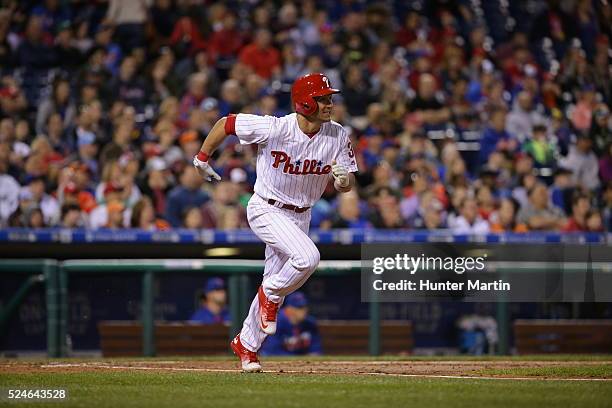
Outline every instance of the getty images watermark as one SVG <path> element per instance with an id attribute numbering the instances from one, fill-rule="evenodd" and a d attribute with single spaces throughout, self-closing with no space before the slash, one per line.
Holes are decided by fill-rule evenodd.
<path id="1" fill-rule="evenodd" d="M 527 302 L 567 301 L 572 302 L 603 302 L 612 301 L 612 253 L 610 245 L 581 245 L 549 244 L 536 246 L 525 244 L 449 244 L 434 243 L 430 244 L 362 244 L 362 268 L 361 291 L 363 301 L 399 302 L 408 301 L 430 301 L 434 299 L 457 299 L 465 301 L 504 301 Z"/>
<path id="2" fill-rule="evenodd" d="M 456 257 L 426 256 L 422 254 L 416 257 L 405 254 L 397 254 L 393 257 L 377 257 L 373 259 L 372 272 L 376 275 L 380 275 L 389 270 L 394 271 L 403 271 L 414 276 L 419 271 L 427 272 L 434 271 L 453 272 L 460 275 L 469 272 L 485 272 L 487 254 L 475 257 Z M 382 279 L 376 279 L 373 283 L 374 290 L 379 291 L 389 290 L 428 291 L 476 291 L 480 290 L 487 291 L 511 291 L 511 283 L 500 279 L 492 281 L 485 281 L 478 279 L 469 279 L 465 282 L 448 281 L 437 281 L 425 278 L 416 280 L 402 279 L 396 282 L 386 282 Z"/>

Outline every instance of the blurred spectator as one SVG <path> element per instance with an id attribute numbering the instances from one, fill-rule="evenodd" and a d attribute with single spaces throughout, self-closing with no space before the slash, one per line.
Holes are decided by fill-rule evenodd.
<path id="1" fill-rule="evenodd" d="M 587 215 L 591 209 L 590 201 L 590 197 L 586 194 L 576 191 L 572 199 L 571 216 L 566 224 L 563 228 L 563 230 L 568 232 L 587 231 Z"/>
<path id="2" fill-rule="evenodd" d="M 70 229 L 79 228 L 83 228 L 85 225 L 81 211 L 80 207 L 76 204 L 67 204 L 62 206 L 61 213 L 61 220 L 59 226 L 63 228 L 72 228 Z"/>
<path id="3" fill-rule="evenodd" d="M 239 227 L 243 228 L 247 228 L 246 213 L 243 208 L 238 205 L 238 194 L 239 192 L 238 185 L 228 182 L 220 182 L 214 185 L 211 198 L 202 208 L 202 227 L 212 229 L 219 228 L 222 222 L 228 217 L 233 217 L 236 215 L 240 218 L 239 223 Z M 239 214 L 235 214 L 236 210 Z M 228 219 L 226 222 L 230 222 Z"/>
<path id="4" fill-rule="evenodd" d="M 518 214 L 518 221 L 527 225 L 530 230 L 557 230 L 563 227 L 566 222 L 565 217 L 562 210 L 550 204 L 547 187 L 542 183 L 538 183 L 529 190 L 529 200 L 527 204 L 522 207 Z"/>
<path id="5" fill-rule="evenodd" d="M 63 127 L 66 128 L 72 124 L 76 115 L 76 108 L 71 98 L 70 84 L 68 80 L 60 77 L 55 80 L 52 86 L 52 91 L 48 98 L 42 101 L 38 108 L 36 119 L 36 133 L 45 133 L 45 128 L 51 115 L 55 113 L 59 114 L 63 122 Z"/>
<path id="6" fill-rule="evenodd" d="M 272 40 L 271 33 L 266 29 L 258 29 L 255 33 L 254 41 L 243 48 L 240 53 L 239 58 L 240 62 L 251 68 L 256 74 L 265 79 L 270 79 L 273 75 L 277 78 L 280 74 L 280 63 L 281 65 L 280 53 L 272 44 Z"/>
<path id="7" fill-rule="evenodd" d="M 23 91 L 15 79 L 10 76 L 3 76 L 0 81 L 0 111 L 7 115 L 15 115 L 26 110 L 28 102 Z"/>
<path id="8" fill-rule="evenodd" d="M 191 166 L 187 166 L 183 171 L 180 178 L 180 185 L 171 190 L 168 195 L 167 200 L 165 218 L 174 227 L 180 227 L 183 213 L 186 208 L 194 206 L 199 207 L 208 201 L 208 195 L 199 188 L 202 186 L 203 180 L 195 168 Z"/>
<path id="9" fill-rule="evenodd" d="M 106 209 L 107 213 L 107 220 L 103 227 L 103 228 L 114 229 L 120 229 L 125 227 L 124 216 L 125 207 L 122 202 L 113 200 L 104 205 Z"/>
<path id="10" fill-rule="evenodd" d="M 450 119 L 451 115 L 449 108 L 444 105 L 442 100 L 440 100 L 436 93 L 437 89 L 436 79 L 432 74 L 425 73 L 419 76 L 418 82 L 417 95 L 410 103 L 410 111 L 415 113 L 415 120 L 429 128 L 446 123 Z"/>
<path id="11" fill-rule="evenodd" d="M 337 211 L 332 221 L 332 228 L 366 228 L 371 226 L 363 214 L 360 205 L 359 197 L 356 191 L 351 190 L 350 192 L 338 195 L 337 204 Z"/>
<path id="12" fill-rule="evenodd" d="M 54 225 L 59 221 L 60 211 L 59 205 L 56 199 L 50 195 L 46 193 L 46 187 L 45 183 L 46 181 L 44 177 L 32 177 L 24 188 L 22 187 L 20 194 L 23 198 L 24 195 L 28 197 L 28 201 L 33 205 L 36 205 L 41 211 L 44 217 L 45 224 L 50 226 Z"/>
<path id="13" fill-rule="evenodd" d="M 491 187 L 487 185 L 482 185 L 476 189 L 476 194 L 475 196 L 478 208 L 478 213 L 481 218 L 488 221 L 491 215 L 496 207 L 496 202 Z"/>
<path id="14" fill-rule="evenodd" d="M 10 153 L 8 144 L 4 143 L 0 143 L 0 219 L 0 223 L 5 227 L 10 216 L 18 209 L 19 199 L 20 186 L 16 180 L 11 175 L 7 174 Z"/>
<path id="15" fill-rule="evenodd" d="M 131 1 L 115 0 L 109 0 L 109 5 L 106 17 L 106 21 L 115 26 L 115 33 L 119 42 L 126 52 L 130 52 L 133 48 L 142 46 L 144 43 L 144 25 L 147 19 L 148 9 L 152 4 L 152 0 L 135 0 Z"/>
<path id="16" fill-rule="evenodd" d="M 395 194 L 389 187 L 380 187 L 375 193 L 372 200 L 375 210 L 371 217 L 370 221 L 375 228 L 387 228 L 392 229 L 403 228 L 407 226 L 406 222 L 402 217 L 400 209 L 398 197 Z"/>
<path id="17" fill-rule="evenodd" d="M 100 184 L 104 186 L 102 197 L 98 200 L 100 204 L 91 211 L 89 218 L 89 227 L 95 229 L 110 226 L 116 228 L 123 224 L 123 218 L 119 223 L 118 218 L 119 213 L 123 217 L 124 211 L 125 208 L 122 201 L 124 196 L 124 190 L 122 186 L 114 182 L 105 182 Z M 110 218 L 111 214 L 113 215 L 112 219 Z"/>
<path id="18" fill-rule="evenodd" d="M 535 109 L 533 102 L 533 96 L 527 91 L 522 91 L 517 96 L 512 109 L 508 116 L 506 123 L 506 129 L 510 135 L 514 136 L 521 142 L 525 141 L 529 136 L 533 128 L 536 124 L 545 124 L 546 122 L 545 118 Z"/>
<path id="19" fill-rule="evenodd" d="M 594 112 L 592 124 L 590 128 L 589 135 L 594 144 L 594 151 L 599 155 L 606 154 L 606 148 L 612 141 L 612 131 L 610 121 L 610 115 L 609 108 L 604 104 L 599 104 Z M 605 182 L 607 180 L 601 180 Z"/>
<path id="20" fill-rule="evenodd" d="M 147 179 L 141 181 L 139 188 L 144 195 L 151 198 L 155 214 L 158 217 L 162 217 L 165 213 L 167 195 L 170 190 L 171 181 L 170 177 L 170 173 L 164 160 L 159 157 L 153 157 L 147 161 L 144 177 Z"/>
<path id="21" fill-rule="evenodd" d="M 571 119 L 573 125 L 575 129 L 582 133 L 587 133 L 592 124 L 593 112 L 596 102 L 594 88 L 590 83 L 583 86 L 583 87 L 576 105 L 572 110 Z"/>
<path id="22" fill-rule="evenodd" d="M 574 184 L 571 177 L 572 173 L 570 170 L 559 166 L 553 173 L 553 183 L 550 188 L 551 190 L 551 201 L 553 205 L 563 209 L 567 214 L 571 209 L 571 194 L 574 190 Z"/>
<path id="23" fill-rule="evenodd" d="M 527 225 L 518 222 L 516 217 L 519 209 L 519 203 L 512 198 L 503 198 L 500 203 L 499 209 L 492 214 L 490 218 L 491 222 L 491 232 L 497 233 L 506 232 L 524 233 L 528 231 Z"/>
<path id="24" fill-rule="evenodd" d="M 182 220 L 182 227 L 189 229 L 203 229 L 203 219 L 202 210 L 198 207 L 190 207 L 184 210 L 184 214 Z"/>
<path id="25" fill-rule="evenodd" d="M 572 170 L 574 182 L 590 190 L 593 190 L 600 186 L 600 181 L 598 177 L 599 171 L 597 156 L 592 150 L 592 140 L 587 134 L 579 134 L 575 145 L 570 146 L 568 155 L 560 160 L 560 165 Z"/>
<path id="26" fill-rule="evenodd" d="M 134 206 L 131 210 L 130 223 L 130 227 L 149 231 L 160 230 L 164 230 L 169 228 L 169 224 L 163 220 L 155 218 L 155 212 L 152 201 L 148 196 L 143 196 Z"/>
<path id="27" fill-rule="evenodd" d="M 48 118 L 44 126 L 44 130 L 42 133 L 46 135 L 54 151 L 64 157 L 69 156 L 72 150 L 72 146 L 69 141 L 64 127 L 62 118 L 59 113 L 52 113 Z"/>
<path id="28" fill-rule="evenodd" d="M 604 232 L 604 229 L 602 216 L 599 211 L 595 210 L 596 209 L 591 209 L 586 215 L 586 229 L 588 232 L 599 233 Z"/>
<path id="29" fill-rule="evenodd" d="M 476 200 L 469 198 L 465 198 L 460 206 L 459 216 L 453 219 L 449 226 L 454 234 L 487 234 L 490 229 L 489 223 L 478 214 L 478 208 Z"/>
<path id="30" fill-rule="evenodd" d="M 172 33 L 174 28 L 174 23 L 177 17 L 177 13 L 172 0 L 155 0 L 153 5 L 150 10 L 151 16 L 149 23 L 153 25 L 155 34 L 157 38 L 156 44 L 166 44 Z"/>
<path id="31" fill-rule="evenodd" d="M 605 152 L 599 162 L 599 173 L 603 184 L 607 184 L 612 181 L 612 141 L 609 141 Z"/>
<path id="32" fill-rule="evenodd" d="M 604 230 L 608 232 L 612 232 L 612 182 L 608 182 L 604 189 L 603 194 L 602 192 L 603 209 L 602 213 L 603 217 L 603 222 Z"/>
<path id="33" fill-rule="evenodd" d="M 206 44 L 203 36 L 199 29 L 196 21 L 188 16 L 183 16 L 176 23 L 173 31 L 170 37 L 170 43 L 176 51 L 179 57 L 193 56 L 198 50 L 202 50 L 206 48 Z"/>
<path id="34" fill-rule="evenodd" d="M 17 51 L 17 60 L 18 64 L 30 69 L 43 69 L 52 67 L 57 61 L 57 57 L 53 49 L 44 37 L 43 26 L 43 21 L 41 17 L 37 16 L 31 16 L 28 20 L 24 39 L 21 43 Z"/>
<path id="35" fill-rule="evenodd" d="M 145 105 L 148 91 L 147 86 L 143 78 L 138 75 L 137 70 L 136 59 L 132 56 L 126 56 L 121 63 L 118 74 L 108 85 L 110 94 L 119 99 L 134 107 L 139 111 L 143 110 Z"/>
<path id="36" fill-rule="evenodd" d="M 187 120 L 192 109 L 200 106 L 206 96 L 206 88 L 208 81 L 208 77 L 206 73 L 202 72 L 198 72 L 191 75 L 188 80 L 188 87 L 187 92 L 180 101 L 179 114 L 180 120 L 187 121 Z"/>
<path id="37" fill-rule="evenodd" d="M 231 320 L 230 314 L 226 304 L 226 298 L 227 296 L 224 281 L 219 277 L 209 278 L 204 288 L 203 293 L 200 298 L 200 302 L 199 309 L 194 312 L 189 321 L 192 323 L 209 324 L 229 324 Z"/>
<path id="38" fill-rule="evenodd" d="M 365 77 L 363 69 L 360 65 L 355 64 L 348 67 L 345 79 L 342 95 L 349 115 L 356 117 L 361 117 L 365 115 L 369 104 L 373 103 L 376 99 L 374 94 L 369 85 L 369 78 Z"/>
<path id="39" fill-rule="evenodd" d="M 43 228 L 47 226 L 44 220 L 44 217 L 41 209 L 35 204 L 31 204 L 26 207 L 21 216 L 19 222 L 18 226 L 29 228 Z"/>
<path id="40" fill-rule="evenodd" d="M 209 42 L 208 51 L 211 55 L 211 57 L 220 69 L 228 70 L 231 64 L 235 62 L 239 51 L 242 47 L 244 43 L 244 37 L 238 28 L 238 19 L 235 13 L 230 10 L 226 10 L 222 20 L 218 26 L 213 27 L 214 31 L 211 36 Z"/>
<path id="41" fill-rule="evenodd" d="M 63 21 L 58 26 L 54 50 L 57 57 L 58 65 L 67 72 L 72 73 L 76 71 L 82 62 L 83 58 L 83 55 L 79 49 L 75 46 L 73 30 L 69 21 Z"/>
<path id="42" fill-rule="evenodd" d="M 536 167 L 553 167 L 555 164 L 555 149 L 553 144 L 549 141 L 546 126 L 537 123 L 532 130 L 532 136 L 524 143 L 523 150 L 533 158 Z"/>
<path id="43" fill-rule="evenodd" d="M 484 130 L 480 143 L 480 163 L 486 163 L 491 153 L 497 151 L 512 153 L 517 150 L 518 144 L 515 138 L 506 130 L 507 116 L 505 110 L 502 108 L 498 108 L 491 113 L 491 125 Z"/>
<path id="44" fill-rule="evenodd" d="M 315 318 L 308 314 L 308 302 L 303 292 L 297 291 L 286 297 L 284 303 L 284 307 L 279 311 L 277 321 L 277 329 L 275 334 L 267 338 L 263 345 L 261 352 L 264 355 L 320 355 L 322 352 L 321 339 Z"/>

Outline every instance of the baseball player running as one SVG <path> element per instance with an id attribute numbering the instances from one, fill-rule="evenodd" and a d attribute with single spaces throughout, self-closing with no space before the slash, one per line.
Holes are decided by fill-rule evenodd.
<path id="1" fill-rule="evenodd" d="M 251 305 L 241 330 L 230 344 L 233 351 L 240 359 L 242 370 L 246 372 L 262 371 L 257 354 L 266 337 L 276 331 L 277 312 L 285 297 L 302 286 L 319 265 L 320 253 L 308 235 L 312 206 L 320 199 L 329 180 L 333 176 L 335 189 L 340 192 L 349 192 L 355 183 L 353 173 L 358 170 L 347 131 L 339 124 L 331 120 L 332 106 L 332 95 L 340 91 L 331 87 L 328 78 L 319 72 L 299 77 L 292 86 L 291 97 L 295 113 L 280 117 L 239 114 L 221 118 L 210 131 L 193 163 L 202 175 L 209 181 L 221 179 L 209 163 L 209 157 L 228 135 L 236 134 L 242 144 L 258 144 L 256 169 L 257 177 L 253 195 L 247 206 L 247 217 L 251 229 L 266 245 L 263 281 Z"/>

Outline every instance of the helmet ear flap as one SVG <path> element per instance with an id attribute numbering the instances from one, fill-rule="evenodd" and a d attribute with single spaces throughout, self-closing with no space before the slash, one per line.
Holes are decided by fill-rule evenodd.
<path id="1" fill-rule="evenodd" d="M 315 113 L 317 109 L 317 104 L 313 101 L 314 103 L 306 101 L 302 101 L 304 102 L 296 102 L 295 105 L 295 110 L 296 112 L 307 116 Z"/>

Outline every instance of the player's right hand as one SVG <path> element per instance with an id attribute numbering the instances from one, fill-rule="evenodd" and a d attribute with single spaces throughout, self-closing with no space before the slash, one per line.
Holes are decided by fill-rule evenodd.
<path id="1" fill-rule="evenodd" d="M 349 186 L 349 176 L 348 169 L 342 164 L 338 163 L 334 160 L 332 163 L 332 175 L 337 182 L 339 186 L 344 187 Z"/>
<path id="2" fill-rule="evenodd" d="M 197 156 L 193 160 L 193 164 L 200 174 L 206 181 L 216 180 L 220 182 L 221 178 L 217 172 L 210 166 L 208 162 L 199 160 Z"/>

